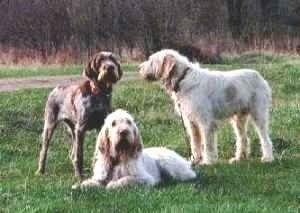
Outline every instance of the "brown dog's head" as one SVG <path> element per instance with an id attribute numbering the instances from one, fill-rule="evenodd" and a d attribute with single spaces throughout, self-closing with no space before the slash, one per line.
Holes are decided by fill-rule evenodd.
<path id="1" fill-rule="evenodd" d="M 109 86 L 115 83 L 119 80 L 121 79 L 123 73 L 121 69 L 120 65 L 117 61 L 116 57 L 113 53 L 109 52 L 99 52 L 93 56 L 83 71 L 83 76 L 87 77 L 90 81 L 91 80 L 98 85 L 109 85 Z"/>

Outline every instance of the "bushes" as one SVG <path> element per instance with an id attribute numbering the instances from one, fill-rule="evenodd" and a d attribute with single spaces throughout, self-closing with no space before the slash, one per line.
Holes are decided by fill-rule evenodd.
<path id="1" fill-rule="evenodd" d="M 93 52 L 104 49 L 122 53 L 131 53 L 139 51 L 144 56 L 148 56 L 155 51 L 168 47 L 176 48 L 183 52 L 188 52 L 188 55 L 203 62 L 219 62 L 219 54 L 224 51 L 235 51 L 239 52 L 251 49 L 267 49 L 277 51 L 287 50 L 296 52 L 297 47 L 300 43 L 299 36 L 300 16 L 297 12 L 300 8 L 300 3 L 296 0 L 279 1 L 249 0 L 216 0 L 212 1 L 200 0 L 166 0 L 162 1 L 150 0 L 139 1 L 133 0 L 120 1 L 116 0 L 29 0 L 25 1 L 19 0 L 0 1 L 0 47 L 33 50 L 41 57 L 42 63 L 46 63 L 49 57 L 63 52 L 68 55 L 72 54 L 76 61 L 84 56 L 90 56 Z M 64 59 L 61 63 L 67 63 L 68 59 Z"/>

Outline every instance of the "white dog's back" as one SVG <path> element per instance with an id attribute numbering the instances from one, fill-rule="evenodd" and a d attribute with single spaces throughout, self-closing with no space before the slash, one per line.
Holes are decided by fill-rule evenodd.
<path id="1" fill-rule="evenodd" d="M 190 180 L 196 178 L 196 174 L 191 168 L 191 163 L 182 157 L 177 153 L 176 152 L 166 148 L 162 147 L 153 147 L 151 148 L 145 148 L 143 151 L 143 156 L 148 157 L 149 157 L 155 161 L 160 170 L 173 178 L 177 180 L 183 181 Z"/>

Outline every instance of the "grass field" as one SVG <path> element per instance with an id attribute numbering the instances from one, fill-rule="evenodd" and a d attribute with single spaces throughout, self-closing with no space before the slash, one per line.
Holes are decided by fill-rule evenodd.
<path id="1" fill-rule="evenodd" d="M 80 75 L 84 67 L 84 65 L 71 65 L 66 66 L 54 65 L 44 65 L 46 66 L 37 67 L 33 67 L 29 66 L 25 67 L 19 66 L 0 66 L 0 78 L 19 77 L 43 76 L 67 75 Z M 135 64 L 122 64 L 122 68 L 128 72 L 132 72 L 132 71 L 136 70 L 137 65 Z"/>
<path id="2" fill-rule="evenodd" d="M 34 173 L 37 168 L 37 160 L 41 142 L 40 135 L 42 130 L 44 105 L 49 89 L 41 89 L 27 90 L 9 93 L 0 93 L 0 212 L 231 212 L 300 212 L 300 206 L 300 60 L 296 58 L 288 60 L 280 57 L 263 58 L 250 55 L 245 58 L 241 56 L 230 58 L 225 64 L 213 65 L 208 67 L 226 70 L 234 68 L 247 67 L 257 68 L 273 87 L 273 102 L 271 114 L 271 136 L 276 152 L 276 160 L 270 164 L 260 164 L 260 151 L 258 138 L 251 127 L 249 133 L 252 144 L 252 152 L 251 159 L 235 165 L 228 165 L 227 160 L 234 154 L 234 136 L 229 124 L 221 125 L 218 134 L 220 160 L 218 164 L 211 166 L 195 167 L 199 177 L 196 181 L 185 183 L 168 182 L 153 188 L 142 186 L 115 191 L 96 190 L 80 191 L 72 191 L 71 187 L 76 181 L 73 177 L 73 171 L 71 163 L 68 157 L 68 144 L 70 140 L 64 128 L 60 128 L 55 134 L 50 148 L 47 167 L 47 173 L 43 176 L 35 176 Z M 170 98 L 154 83 L 149 84 L 141 81 L 122 82 L 115 87 L 113 99 L 113 107 L 126 109 L 134 115 L 142 134 L 145 147 L 156 146 L 166 146 L 187 157 L 187 148 L 184 142 L 183 131 L 179 118 L 175 115 Z M 95 143 L 96 131 L 88 133 L 85 142 L 85 164 L 86 172 L 90 173 L 90 161 Z"/>

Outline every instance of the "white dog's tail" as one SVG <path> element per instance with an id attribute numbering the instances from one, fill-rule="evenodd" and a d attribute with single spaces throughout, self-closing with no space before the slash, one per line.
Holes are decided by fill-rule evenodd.
<path id="1" fill-rule="evenodd" d="M 145 153 L 155 160 L 162 171 L 162 172 L 167 174 L 169 176 L 177 180 L 184 181 L 191 180 L 197 177 L 196 173 L 192 170 L 190 162 L 186 160 L 176 152 L 166 148 L 162 147 L 155 147 L 151 148 L 147 148 L 142 151 Z"/>

